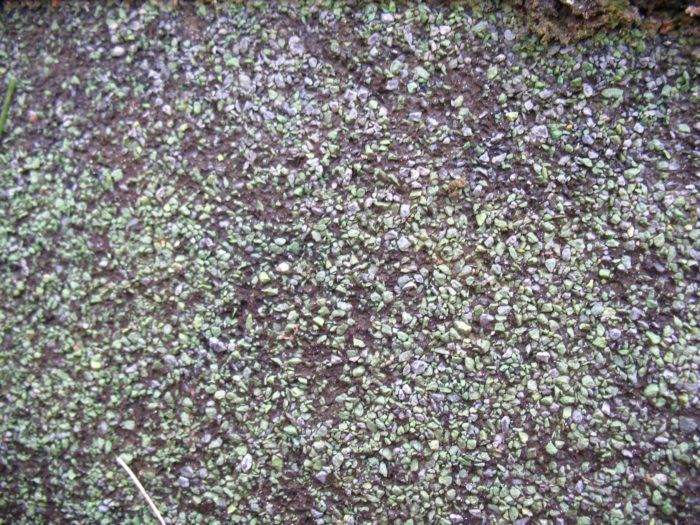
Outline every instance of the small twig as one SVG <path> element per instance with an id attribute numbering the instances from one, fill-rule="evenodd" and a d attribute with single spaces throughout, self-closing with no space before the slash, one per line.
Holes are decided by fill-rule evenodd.
<path id="1" fill-rule="evenodd" d="M 293 330 L 291 334 L 286 336 L 279 336 L 279 339 L 282 340 L 287 341 L 292 340 L 299 330 L 299 325 L 293 325 Z"/>
<path id="2" fill-rule="evenodd" d="M 119 464 L 128 474 L 143 496 L 146 500 L 150 507 L 154 515 L 159 521 L 161 525 L 166 525 L 164 520 L 150 497 L 147 493 L 144 488 L 128 465 L 123 461 L 121 457 L 117 456 L 116 459 Z"/>
<path id="3" fill-rule="evenodd" d="M 0 116 L 0 136 L 2 136 L 4 129 L 5 124 L 8 117 L 10 104 L 12 99 L 15 88 L 17 82 L 16 78 L 11 78 L 9 84 L 8 91 L 7 91 Z"/>

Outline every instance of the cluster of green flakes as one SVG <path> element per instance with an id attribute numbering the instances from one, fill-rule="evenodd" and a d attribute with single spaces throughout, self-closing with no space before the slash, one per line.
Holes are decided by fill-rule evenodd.
<path id="1" fill-rule="evenodd" d="M 603 36 L 571 48 L 540 44 L 507 8 L 496 12 L 452 6 L 314 6 L 194 4 L 172 11 L 156 4 L 61 3 L 56 10 L 0 7 L 0 76 L 19 78 L 0 152 L 0 337 L 0 523 L 142 524 L 152 520 L 148 508 L 114 458 L 118 454 L 129 463 L 171 524 L 385 523 L 408 524 L 536 523 L 692 523 L 700 517 L 699 344 L 700 177 L 697 39 L 671 34 L 659 39 L 636 32 Z"/>

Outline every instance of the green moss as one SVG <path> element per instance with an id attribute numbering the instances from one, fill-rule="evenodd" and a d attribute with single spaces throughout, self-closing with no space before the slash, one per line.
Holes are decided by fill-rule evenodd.
<path id="1" fill-rule="evenodd" d="M 577 3 L 577 7 L 572 7 L 563 2 L 558 2 L 554 7 L 550 4 L 543 4 L 535 2 L 526 4 L 528 20 L 533 30 L 539 34 L 546 40 L 556 40 L 564 44 L 568 44 L 591 36 L 597 32 L 618 27 L 631 25 L 640 21 L 639 12 L 628 0 L 587 0 Z"/>

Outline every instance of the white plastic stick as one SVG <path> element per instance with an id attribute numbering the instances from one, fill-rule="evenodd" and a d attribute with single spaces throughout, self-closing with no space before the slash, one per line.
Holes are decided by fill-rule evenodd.
<path id="1" fill-rule="evenodd" d="M 117 456 L 116 459 L 119 464 L 128 474 L 143 496 L 146 500 L 150 507 L 154 515 L 159 521 L 161 525 L 166 525 L 164 520 L 156 507 L 154 503 L 147 493 L 142 485 L 137 478 L 133 471 L 129 467 L 122 459 L 121 457 Z"/>

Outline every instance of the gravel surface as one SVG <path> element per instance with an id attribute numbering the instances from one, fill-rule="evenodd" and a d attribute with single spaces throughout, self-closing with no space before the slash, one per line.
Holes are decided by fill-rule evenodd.
<path id="1" fill-rule="evenodd" d="M 700 248 L 699 37 L 675 31 L 656 37 L 634 30 L 601 35 L 572 47 L 542 44 L 512 11 L 440 5 L 307 6 L 188 4 L 172 9 L 153 3 L 62 2 L 32 10 L 0 6 L 0 94 L 3 98 L 12 76 L 18 79 L 0 149 L 0 524 L 155 524 L 144 500 L 114 458 L 125 459 L 170 524 L 491 524 L 699 523 L 700 519 L 699 276 Z"/>

